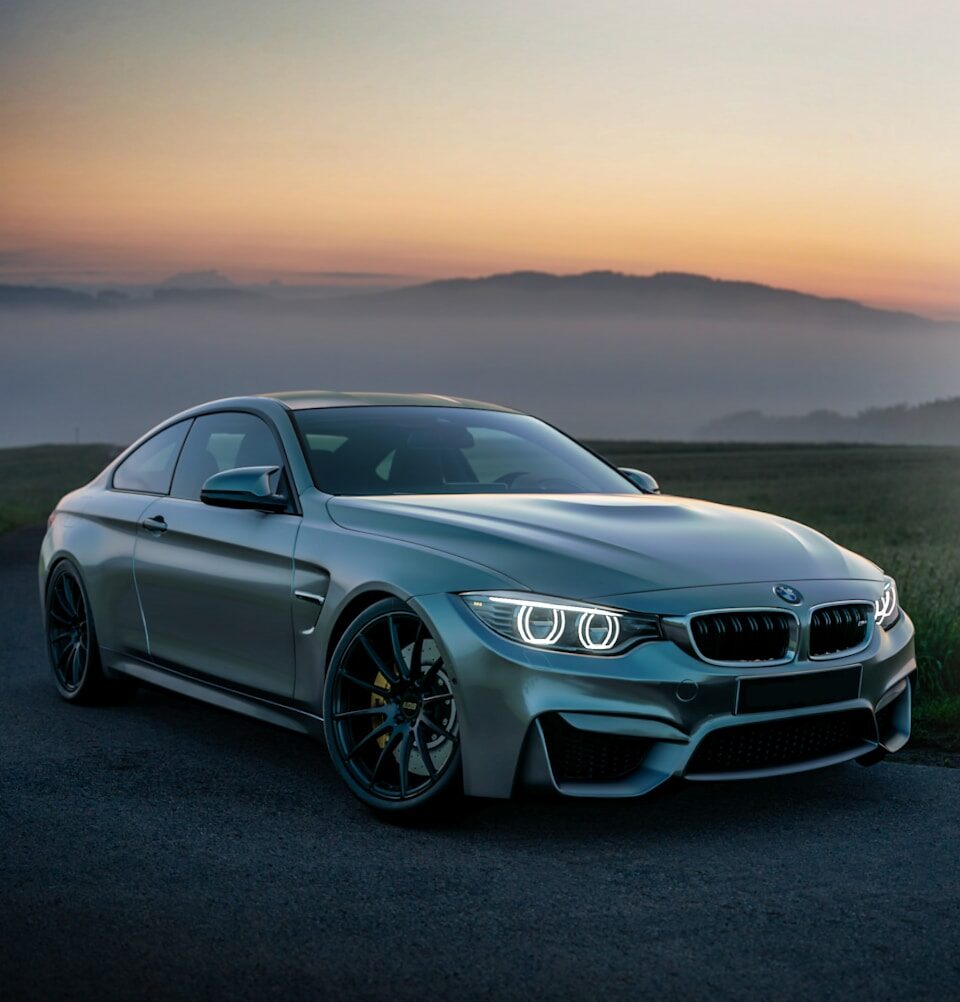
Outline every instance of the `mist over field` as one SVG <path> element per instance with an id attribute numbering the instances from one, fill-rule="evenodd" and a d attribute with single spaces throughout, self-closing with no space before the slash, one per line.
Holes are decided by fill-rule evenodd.
<path id="1" fill-rule="evenodd" d="M 883 323 L 855 319 L 833 324 L 809 315 L 708 318 L 558 310 L 552 314 L 413 311 L 384 303 L 379 310 L 315 312 L 242 304 L 127 305 L 118 309 L 33 309 L 0 311 L 0 445 L 73 441 L 77 428 L 80 441 L 125 443 L 175 411 L 212 398 L 269 390 L 312 388 L 424 391 L 496 401 L 531 411 L 580 436 L 602 438 L 693 438 L 706 423 L 731 412 L 754 409 L 773 414 L 799 414 L 821 407 L 851 413 L 864 408 L 957 395 L 960 384 L 960 333 L 952 326 L 900 321 L 891 313 Z"/>

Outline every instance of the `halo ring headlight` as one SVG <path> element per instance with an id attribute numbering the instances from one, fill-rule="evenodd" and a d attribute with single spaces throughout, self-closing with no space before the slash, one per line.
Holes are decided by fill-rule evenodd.
<path id="1" fill-rule="evenodd" d="M 875 601 L 875 623 L 884 629 L 889 629 L 900 619 L 900 611 L 897 587 L 894 579 L 888 577 L 885 581 L 881 597 Z"/>
<path id="2" fill-rule="evenodd" d="M 619 635 L 619 618 L 604 612 L 589 612 L 580 616 L 578 627 L 578 636 L 583 647 L 588 650 L 607 650 L 615 646 Z M 599 639 L 595 639 L 592 632 L 595 624 L 599 624 L 599 629 L 604 631 Z"/>
<path id="3" fill-rule="evenodd" d="M 638 613 L 525 592 L 472 592 L 459 595 L 467 608 L 490 629 L 509 640 L 544 651 L 597 655 L 619 655 L 641 643 L 663 638 L 659 617 L 654 614 Z"/>
<path id="4" fill-rule="evenodd" d="M 516 615 L 517 630 L 524 642 L 538 646 L 551 646 L 556 643 L 565 630 L 566 620 L 564 611 L 559 608 L 547 608 L 543 606 L 521 605 L 518 609 Z M 535 611 L 538 617 L 549 616 L 550 620 L 546 634 L 538 635 L 534 632 L 534 625 L 542 628 L 545 624 L 541 621 L 535 625 L 531 621 Z"/>

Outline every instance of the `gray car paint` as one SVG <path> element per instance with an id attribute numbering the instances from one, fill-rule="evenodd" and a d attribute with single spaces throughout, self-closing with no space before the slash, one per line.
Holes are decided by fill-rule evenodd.
<path id="1" fill-rule="evenodd" d="M 289 698 L 293 696 L 295 669 L 290 595 L 292 560 L 301 520 L 300 516 L 211 507 L 194 501 L 165 497 L 154 500 L 142 518 L 163 517 L 168 527 L 161 535 L 149 530 L 139 532 L 134 555 L 136 583 L 147 628 L 147 656 L 156 661 L 226 682 Z"/>
<path id="2" fill-rule="evenodd" d="M 650 495 L 523 495 L 495 494 L 404 498 L 332 498 L 328 505 L 332 518 L 344 528 L 379 534 L 450 552 L 497 568 L 535 591 L 556 592 L 558 581 L 564 597 L 591 599 L 605 594 L 769 579 L 774 567 L 783 579 L 834 578 L 880 580 L 883 575 L 872 563 L 841 548 L 816 531 L 783 518 L 701 501 Z"/>
<path id="3" fill-rule="evenodd" d="M 408 601 L 426 621 L 448 663 L 460 706 L 465 790 L 478 795 L 508 797 L 519 782 L 556 788 L 536 719 L 547 710 L 606 718 L 609 726 L 655 737 L 658 743 L 641 772 L 620 784 L 566 787 L 561 792 L 579 796 L 638 795 L 680 774 L 700 738 L 713 727 L 733 725 L 738 669 L 707 665 L 675 642 L 647 643 L 617 658 L 548 652 L 513 644 L 481 625 L 455 593 L 474 590 L 529 589 L 576 599 L 604 600 L 621 608 L 680 616 L 705 609 L 777 606 L 773 585 L 786 581 L 803 592 L 802 621 L 818 603 L 878 598 L 884 577 L 878 568 L 807 527 L 773 516 L 686 499 L 640 495 L 625 483 L 624 495 L 485 495 L 334 498 L 315 488 L 289 412 L 294 407 L 392 404 L 479 407 L 490 405 L 431 396 L 313 393 L 237 398 L 205 404 L 169 419 L 140 440 L 179 420 L 226 409 L 258 414 L 271 424 L 282 447 L 298 508 L 297 514 L 228 511 L 194 502 L 112 491 L 111 474 L 136 442 L 89 485 L 63 498 L 41 549 L 40 586 L 58 559 L 69 558 L 79 567 L 89 593 L 105 667 L 305 732 L 319 734 L 322 684 L 333 640 L 361 606 L 386 593 Z M 831 661 L 831 665 L 863 664 L 861 697 L 828 709 L 873 708 L 895 694 L 903 724 L 886 750 L 902 747 L 909 733 L 909 690 L 896 688 L 915 671 L 912 625 L 905 614 L 890 631 L 875 630 L 867 650 Z M 802 649 L 788 666 L 750 669 L 760 675 L 825 669 Z M 163 513 L 169 529 L 158 537 L 142 526 L 146 516 Z M 697 686 L 694 699 L 680 699 L 681 682 Z M 797 714 L 780 712 L 751 720 Z"/>

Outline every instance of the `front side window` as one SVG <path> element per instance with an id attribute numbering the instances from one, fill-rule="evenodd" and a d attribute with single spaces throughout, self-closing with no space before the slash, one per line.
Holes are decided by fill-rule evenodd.
<path id="1" fill-rule="evenodd" d="M 119 490 L 160 495 L 169 494 L 171 480 L 183 442 L 191 423 L 187 419 L 156 434 L 127 457 L 116 469 L 113 479 L 113 487 Z"/>
<path id="2" fill-rule="evenodd" d="M 433 494 L 514 492 L 521 493 L 637 493 L 637 489 L 618 472 L 559 431 L 528 415 L 462 408 L 385 406 L 323 408 L 294 411 L 316 486 L 325 492 L 338 495 Z"/>
<path id="3" fill-rule="evenodd" d="M 266 422 L 254 415 L 240 412 L 226 412 L 200 416 L 196 419 L 185 444 L 173 479 L 172 496 L 183 499 L 199 501 L 203 484 L 212 476 L 223 471 L 246 467 L 275 466 L 283 469 L 283 458 L 275 437 Z"/>

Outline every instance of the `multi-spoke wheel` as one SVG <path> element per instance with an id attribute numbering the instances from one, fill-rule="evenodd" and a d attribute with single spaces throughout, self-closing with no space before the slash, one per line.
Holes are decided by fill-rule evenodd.
<path id="1" fill-rule="evenodd" d="M 70 563 L 63 561 L 54 568 L 47 581 L 45 605 L 45 622 L 48 653 L 59 693 L 66 699 L 75 702 L 84 702 L 98 700 L 118 692 L 123 687 L 105 678 L 101 664 L 94 625 L 86 594 L 78 573 Z"/>
<path id="2" fill-rule="evenodd" d="M 352 791 L 368 805 L 387 811 L 416 810 L 435 805 L 441 797 L 456 792 L 460 784 L 460 725 L 452 681 L 433 637 L 418 616 L 402 601 L 387 598 L 364 611 L 347 630 L 333 654 L 325 685 L 324 716 L 328 747 L 336 767 Z"/>

